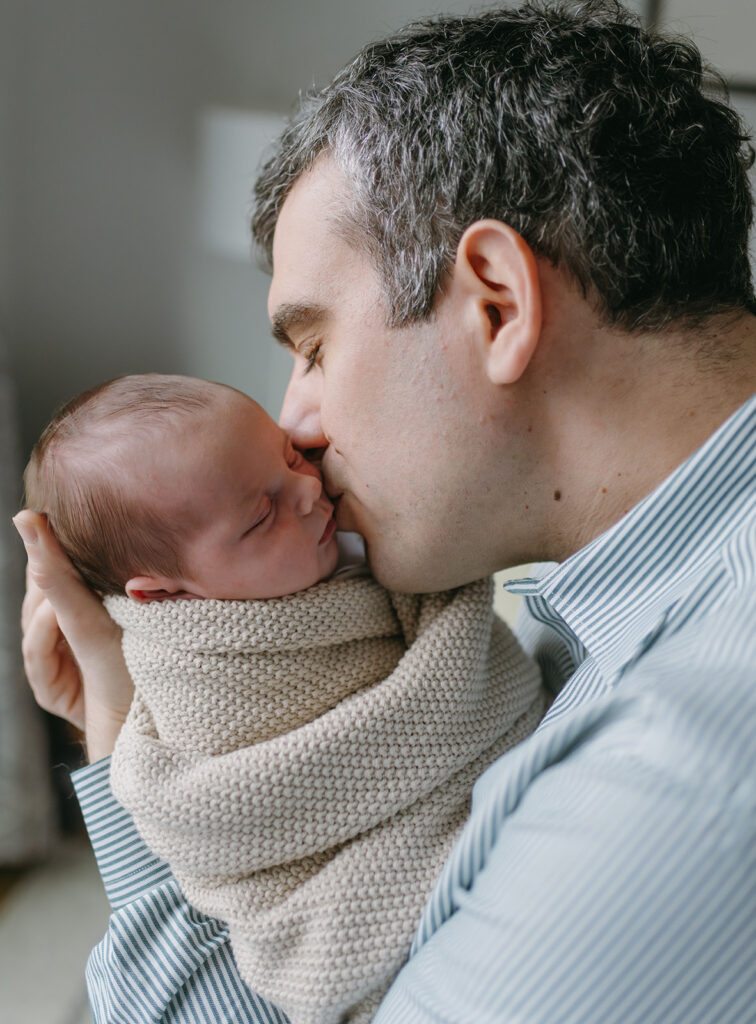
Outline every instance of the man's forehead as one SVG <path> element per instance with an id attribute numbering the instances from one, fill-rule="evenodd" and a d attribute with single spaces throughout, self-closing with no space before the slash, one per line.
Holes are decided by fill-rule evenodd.
<path id="1" fill-rule="evenodd" d="M 348 230 L 349 194 L 351 187 L 343 173 L 331 158 L 323 156 L 299 178 L 281 208 L 273 240 L 273 273 L 268 296 L 268 310 L 275 337 L 286 343 L 292 329 L 314 325 L 339 316 L 345 305 L 359 299 L 364 304 L 368 295 L 378 287 L 379 275 L 373 261 L 362 247 L 358 246 Z"/>
<path id="2" fill-rule="evenodd" d="M 350 191 L 349 183 L 343 173 L 331 158 L 322 157 L 296 180 L 280 209 L 274 236 L 273 248 L 275 255 L 276 244 L 290 230 L 296 233 L 327 230 L 339 213 L 344 211 Z"/>
<path id="3" fill-rule="evenodd" d="M 327 259 L 341 248 L 349 248 L 337 228 L 346 211 L 349 186 L 343 174 L 330 158 L 322 157 L 296 181 L 280 210 L 273 238 L 273 276 L 281 275 L 289 268 L 299 268 L 306 263 L 317 263 Z"/>

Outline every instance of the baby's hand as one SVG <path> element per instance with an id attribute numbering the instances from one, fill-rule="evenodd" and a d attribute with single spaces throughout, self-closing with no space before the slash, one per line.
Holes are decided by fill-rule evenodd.
<path id="1" fill-rule="evenodd" d="M 23 649 L 25 670 L 37 703 L 44 709 L 84 730 L 90 759 L 94 760 L 111 752 L 130 705 L 133 687 L 122 656 L 119 629 L 111 620 L 98 597 L 88 588 L 55 539 L 44 516 L 25 510 L 13 519 L 24 542 L 28 558 L 27 591 L 22 610 Z"/>

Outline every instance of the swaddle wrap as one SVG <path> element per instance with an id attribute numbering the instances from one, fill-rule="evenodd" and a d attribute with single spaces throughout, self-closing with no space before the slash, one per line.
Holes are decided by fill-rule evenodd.
<path id="1" fill-rule="evenodd" d="M 535 728 L 545 708 L 538 670 L 493 612 L 490 579 L 432 596 L 393 595 L 368 578 L 328 581 L 294 595 L 267 601 L 177 601 L 139 605 L 125 598 L 107 598 L 107 609 L 124 630 L 123 649 L 135 686 L 135 701 L 115 748 L 112 787 L 151 849 L 169 862 L 189 902 L 205 913 L 226 921 L 240 973 L 249 987 L 285 1011 L 293 1024 L 332 1024 L 370 1020 L 390 982 L 406 958 L 424 903 L 469 812 L 472 785 L 485 767 Z"/>

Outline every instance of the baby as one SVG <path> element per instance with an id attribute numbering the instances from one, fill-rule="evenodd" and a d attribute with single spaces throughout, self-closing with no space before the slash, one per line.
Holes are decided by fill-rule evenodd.
<path id="1" fill-rule="evenodd" d="M 86 580 L 103 594 L 125 593 L 141 602 L 181 598 L 264 599 L 294 593 L 330 576 L 338 560 L 333 505 L 324 494 L 319 471 L 294 449 L 288 437 L 255 401 L 230 387 L 181 376 L 144 375 L 119 378 L 79 395 L 60 410 L 35 446 L 25 474 L 26 506 L 46 512 L 54 532 Z"/>
<path id="2" fill-rule="evenodd" d="M 537 670 L 493 611 L 490 579 L 440 594 L 417 596 L 389 593 L 370 577 L 334 577 L 339 559 L 334 516 L 317 471 L 255 402 L 234 389 L 189 378 L 146 375 L 112 381 L 75 399 L 56 416 L 35 447 L 25 477 L 28 506 L 47 514 L 58 538 L 123 630 L 123 651 L 135 685 L 135 699 L 113 755 L 112 786 L 151 849 L 168 861 L 188 900 L 203 912 L 226 921 L 240 972 L 251 989 L 286 1012 L 293 1024 L 331 1024 L 369 1021 L 406 956 L 428 895 L 469 813 L 472 784 L 488 765 L 535 729 L 546 707 Z"/>

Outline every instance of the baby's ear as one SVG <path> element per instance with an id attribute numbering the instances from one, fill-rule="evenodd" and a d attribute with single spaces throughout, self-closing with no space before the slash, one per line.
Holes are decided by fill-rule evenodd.
<path id="1" fill-rule="evenodd" d="M 193 594 L 183 589 L 180 582 L 165 577 L 151 576 L 141 576 L 130 579 L 125 585 L 125 591 L 128 597 L 139 603 L 147 603 L 157 601 L 198 598 L 199 595 Z"/>

